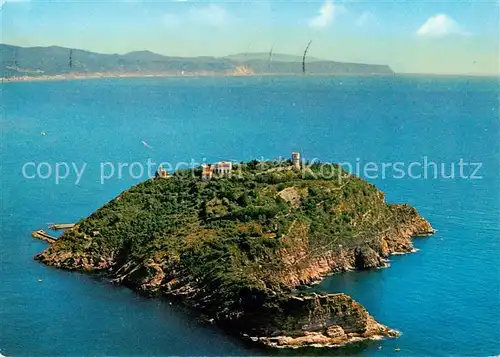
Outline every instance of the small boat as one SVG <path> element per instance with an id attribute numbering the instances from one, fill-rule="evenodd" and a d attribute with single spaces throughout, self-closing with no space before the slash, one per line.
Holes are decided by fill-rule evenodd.
<path id="1" fill-rule="evenodd" d="M 395 349 L 396 352 L 400 352 L 401 350 L 399 347 Z"/>

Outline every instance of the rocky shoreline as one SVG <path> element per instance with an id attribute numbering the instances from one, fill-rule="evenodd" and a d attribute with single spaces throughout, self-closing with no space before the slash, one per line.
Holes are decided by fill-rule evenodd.
<path id="1" fill-rule="evenodd" d="M 283 277 L 290 286 L 296 286 L 312 284 L 316 284 L 322 281 L 325 276 L 338 273 L 360 269 L 383 268 L 388 266 L 387 259 L 392 255 L 396 255 L 407 254 L 415 252 L 412 242 L 412 238 L 432 235 L 435 231 L 425 219 L 417 215 L 414 219 L 391 230 L 378 237 L 368 244 L 358 247 L 354 247 L 347 248 L 341 247 L 337 250 L 328 251 L 317 257 L 308 259 L 307 263 L 304 263 L 307 253 L 303 241 L 300 250 L 289 255 L 288 264 L 287 276 Z"/>
<path id="2" fill-rule="evenodd" d="M 358 303 L 344 293 L 319 295 L 312 293 L 300 295 L 290 295 L 289 299 L 294 302 L 308 304 L 308 316 L 293 333 L 276 330 L 269 334 L 261 335 L 250 335 L 246 332 L 242 332 L 242 337 L 253 342 L 276 348 L 323 347 L 339 347 L 346 344 L 366 340 L 373 340 L 398 337 L 400 332 L 379 323 Z M 365 248 L 357 248 L 332 252 L 326 252 L 322 256 L 309 260 L 307 264 L 294 265 L 303 255 L 298 255 L 290 264 L 284 278 L 288 285 L 293 288 L 320 283 L 327 275 L 359 269 L 380 268 L 387 266 L 387 258 L 393 255 L 413 253 L 412 237 L 433 235 L 434 230 L 426 220 L 418 215 L 412 222 L 396 228 L 375 240 L 376 244 Z M 198 299 L 201 292 L 188 283 L 183 285 L 179 277 L 170 279 L 159 265 L 150 261 L 147 266 L 124 266 L 108 276 L 116 283 L 123 283 L 138 291 L 154 294 L 161 294 L 177 298 L 187 298 L 192 301 L 187 305 L 202 306 L 192 300 Z M 107 271 L 114 264 L 104 259 L 94 263 L 83 257 L 76 257 L 69 253 L 61 255 L 48 248 L 34 258 L 47 265 L 72 270 L 80 270 L 88 272 Z M 134 274 L 146 268 L 150 273 L 150 277 L 139 286 L 135 284 Z M 339 321 L 335 324 L 331 319 L 331 314 L 325 313 L 331 309 L 336 311 Z M 216 321 L 226 325 L 223 317 Z M 350 325 L 349 320 L 356 321 L 356 326 Z M 305 307 L 295 308 L 302 311 Z"/>
<path id="3" fill-rule="evenodd" d="M 114 282 L 122 284 L 144 293 L 174 298 L 186 305 L 199 311 L 222 328 L 251 341 L 271 347 L 282 348 L 341 346 L 353 342 L 365 340 L 397 337 L 400 333 L 376 321 L 361 305 L 345 294 L 319 294 L 308 292 L 298 293 L 298 289 L 320 282 L 328 275 L 356 269 L 366 269 L 386 267 L 390 255 L 410 253 L 414 251 L 412 239 L 417 236 L 425 236 L 435 233 L 430 224 L 408 205 L 390 205 L 382 231 L 374 232 L 361 230 L 348 241 L 332 238 L 316 241 L 312 238 L 312 221 L 295 219 L 288 227 L 288 232 L 275 239 L 279 246 L 265 259 L 258 258 L 253 262 L 236 264 L 236 270 L 225 267 L 228 257 L 224 262 L 212 257 L 203 264 L 198 256 L 190 259 L 193 244 L 204 246 L 211 243 L 215 237 L 213 231 L 203 228 L 200 237 L 188 234 L 181 251 L 170 248 L 153 248 L 147 257 L 133 256 L 122 249 L 109 249 L 102 246 L 107 238 L 95 227 L 85 229 L 83 221 L 34 258 L 45 264 L 59 268 L 102 274 Z M 372 206 L 380 205 L 379 210 L 387 210 L 381 192 L 376 192 Z M 118 204 L 128 195 L 122 194 L 111 203 Z M 272 267 L 266 268 L 265 262 L 270 259 L 277 261 Z M 97 212 L 88 218 L 101 217 L 102 213 Z M 220 273 L 210 275 L 214 269 L 219 269 Z M 272 243 L 271 238 L 260 238 L 267 242 Z M 363 220 L 367 213 L 360 215 L 359 222 Z M 204 254 L 213 254 L 210 247 Z M 298 210 L 300 206 L 293 206 L 290 210 Z M 170 184 L 174 179 L 161 181 Z M 238 284 L 236 289 L 227 284 Z M 304 196 L 301 202 L 306 205 Z"/>
<path id="4" fill-rule="evenodd" d="M 272 336 L 257 336 L 249 337 L 252 341 L 261 343 L 269 347 L 282 348 L 297 348 L 306 346 L 313 347 L 340 347 L 346 344 L 366 340 L 375 340 L 400 336 L 399 332 L 379 323 L 358 303 L 348 296 L 342 293 L 321 295 L 313 293 L 305 296 L 291 296 L 290 298 L 297 306 L 293 308 L 298 311 L 305 310 L 309 312 L 299 323 L 296 330 L 285 333 L 281 331 L 274 331 Z M 332 318 L 333 314 L 337 317 Z"/>

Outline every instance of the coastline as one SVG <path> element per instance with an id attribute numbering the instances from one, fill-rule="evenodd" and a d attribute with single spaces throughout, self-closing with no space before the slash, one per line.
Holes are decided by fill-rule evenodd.
<path id="1" fill-rule="evenodd" d="M 97 73 L 75 74 L 64 74 L 52 75 L 30 76 L 0 77 L 0 83 L 33 82 L 65 81 L 99 79 L 141 78 L 189 78 L 212 77 L 288 77 L 290 76 L 299 77 L 303 75 L 302 73 L 265 73 L 231 72 L 227 73 L 219 72 L 194 72 L 190 73 L 158 73 L 154 74 L 134 73 Z M 440 78 L 444 77 L 448 78 L 459 77 L 475 78 L 479 79 L 486 78 L 498 78 L 498 75 L 459 74 L 455 75 L 451 74 L 431 74 L 393 73 L 389 74 L 367 73 L 307 73 L 307 77 L 319 77 L 323 76 L 344 78 L 349 77 L 392 77 L 396 76 L 409 77 L 423 77 Z"/>
<path id="2" fill-rule="evenodd" d="M 207 297 L 202 294 L 197 296 L 198 288 L 190 285 L 172 287 L 162 266 L 153 262 L 149 262 L 150 274 L 140 286 L 130 278 L 141 266 L 123 266 L 110 275 L 109 271 L 105 274 L 111 282 L 125 286 L 139 293 L 144 293 L 148 296 L 162 296 L 176 300 L 189 308 L 199 309 L 199 313 L 205 313 L 221 328 L 232 334 L 239 335 L 242 339 L 260 346 L 276 349 L 299 349 L 304 347 L 323 348 L 340 348 L 350 344 L 369 340 L 373 341 L 400 337 L 402 332 L 375 320 L 364 307 L 351 297 L 343 293 L 327 293 L 317 292 L 293 294 L 287 295 L 285 306 L 289 306 L 291 301 L 297 311 L 307 311 L 309 315 L 305 317 L 294 316 L 302 325 L 293 331 L 284 331 L 276 328 L 272 333 L 256 330 L 254 334 L 242 327 L 254 319 L 262 319 L 262 314 L 255 314 L 235 325 L 219 319 L 203 309 L 199 303 Z M 327 277 L 343 272 L 360 270 L 390 268 L 389 256 L 412 254 L 417 252 L 412 243 L 414 239 L 429 237 L 436 231 L 423 217 L 417 215 L 412 221 L 398 226 L 390 234 L 378 236 L 375 240 L 382 245 L 368 255 L 362 254 L 362 265 L 355 264 L 357 253 L 355 249 L 334 254 L 309 262 L 302 273 L 295 271 L 295 283 L 289 280 L 290 289 L 320 284 Z M 72 254 L 51 252 L 54 245 L 50 244 L 48 248 L 35 256 L 36 260 L 46 265 L 61 269 L 85 272 L 91 274 L 108 270 L 108 262 L 101 261 L 93 265 L 86 258 L 76 257 Z M 339 306 L 345 316 L 337 319 L 328 316 L 328 311 L 338 311 Z M 264 316 L 277 315 L 283 307 L 265 310 Z M 326 326 L 325 330 L 309 329 L 305 326 Z M 340 265 L 330 264 L 339 259 Z M 394 250 L 396 246 L 404 250 Z M 362 328 L 355 328 L 359 323 Z"/>
<path id="3" fill-rule="evenodd" d="M 242 241 L 252 245 L 250 251 L 269 259 L 273 265 L 264 266 L 263 260 L 246 261 L 241 253 L 250 250 L 236 247 L 234 259 L 225 260 L 238 265 L 223 265 L 224 269 L 215 270 L 223 254 L 224 235 L 232 232 L 212 226 L 210 231 L 205 227 L 206 219 L 213 219 L 215 201 L 208 207 L 200 200 L 200 206 L 188 213 L 201 220 L 203 229 L 196 231 L 195 227 L 185 233 L 186 239 L 176 245 L 177 236 L 170 233 L 171 240 L 157 241 L 151 254 L 135 257 L 129 252 L 125 253 L 122 245 L 112 245 L 113 232 L 97 217 L 106 217 L 122 207 L 136 204 L 129 191 L 122 193 L 114 200 L 65 233 L 59 240 L 37 255 L 35 259 L 46 265 L 64 269 L 103 274 L 112 281 L 152 296 L 158 295 L 180 300 L 187 306 L 198 310 L 223 329 L 267 347 L 332 347 L 362 340 L 399 337 L 400 332 L 376 321 L 363 306 L 344 293 L 320 293 L 296 290 L 325 279 L 329 275 L 346 271 L 387 267 L 387 258 L 393 254 L 413 252 L 412 238 L 432 234 L 435 230 L 413 207 L 404 204 L 387 206 L 383 195 L 375 189 L 370 192 L 360 190 L 352 192 L 366 192 L 362 197 L 371 197 L 373 207 L 379 209 L 377 217 L 387 217 L 383 226 L 366 226 L 375 230 L 357 241 L 353 235 L 352 240 L 333 245 L 331 241 L 315 241 L 309 220 L 293 215 L 278 241 L 260 240 L 255 237 Z M 192 188 L 192 182 L 179 175 L 177 179 L 148 181 L 132 189 L 136 195 L 143 189 L 157 188 L 172 200 L 177 197 L 175 188 L 187 183 Z M 209 193 L 217 184 L 210 185 L 196 181 L 194 192 Z M 249 222 L 261 222 L 235 220 L 237 229 L 249 229 Z M 290 203 L 282 207 L 289 215 L 300 208 Z M 353 195 L 341 195 L 345 204 L 356 202 Z M 261 183 L 259 193 L 276 188 L 267 183 Z M 351 185 L 368 185 L 364 181 L 358 180 Z M 320 185 L 327 200 L 330 192 Z M 314 188 L 317 183 L 308 181 L 308 187 Z M 155 216 L 161 215 L 163 211 L 153 210 Z M 308 196 L 304 196 L 302 205 L 306 205 Z M 266 250 L 265 244 L 271 244 L 272 250 Z M 216 273 L 206 276 L 206 270 Z"/>
<path id="4" fill-rule="evenodd" d="M 129 73 L 100 73 L 78 74 L 64 74 L 54 75 L 32 76 L 6 77 L 0 77 L 1 83 L 20 82 L 58 81 L 84 80 L 91 79 L 107 79 L 130 78 L 181 78 L 218 77 L 283 77 L 294 76 L 299 77 L 303 75 L 302 73 L 261 73 L 231 72 L 227 73 L 217 72 L 194 72 L 190 73 L 167 73 L 151 74 Z M 385 74 L 369 73 L 307 73 L 307 76 L 313 76 L 317 77 L 321 76 L 336 77 L 379 77 L 394 76 L 398 73 Z"/>
<path id="5" fill-rule="evenodd" d="M 151 74 L 125 73 L 91 73 L 89 74 L 66 74 L 54 75 L 32 76 L 6 77 L 1 78 L 1 83 L 18 82 L 27 82 L 50 81 L 64 81 L 75 80 L 98 79 L 130 78 L 156 78 L 179 77 L 222 77 L 226 76 L 230 77 L 243 76 L 248 76 L 249 74 L 212 73 L 181 74 L 177 73 Z"/>

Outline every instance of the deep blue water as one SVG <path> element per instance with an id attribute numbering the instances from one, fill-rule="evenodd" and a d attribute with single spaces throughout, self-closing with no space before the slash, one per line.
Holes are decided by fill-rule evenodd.
<path id="1" fill-rule="evenodd" d="M 389 269 L 349 273 L 329 278 L 318 288 L 332 292 L 346 292 L 359 301 L 381 322 L 404 332 L 399 339 L 365 344 L 355 348 L 320 351 L 321 354 L 391 355 L 398 346 L 403 356 L 462 355 L 486 356 L 500 353 L 500 129 L 497 79 L 396 77 L 358 78 L 263 78 L 143 79 L 95 80 L 56 82 L 10 83 L 2 84 L 1 155 L 0 294 L 0 353 L 8 356 L 31 355 L 258 355 L 265 352 L 249 348 L 212 326 L 201 325 L 195 316 L 166 301 L 141 297 L 129 290 L 80 274 L 48 268 L 31 259 L 47 245 L 30 237 L 30 231 L 45 227 L 48 222 L 73 222 L 88 215 L 123 190 L 142 180 L 131 178 L 127 167 L 119 176 L 100 183 L 100 162 L 140 162 L 146 165 L 148 157 L 157 162 L 236 160 L 285 156 L 298 149 L 306 158 L 340 162 L 405 162 L 445 162 L 447 175 L 453 162 L 483 163 L 476 179 L 443 179 L 379 178 L 368 179 L 385 192 L 389 202 L 409 202 L 439 230 L 434 237 L 416 240 L 417 253 L 393 258 Z M 77 186 L 74 172 L 58 184 L 52 176 L 49 180 L 23 178 L 22 167 L 27 162 L 67 163 L 88 164 Z M 33 167 L 28 167 L 27 175 L 35 174 Z"/>

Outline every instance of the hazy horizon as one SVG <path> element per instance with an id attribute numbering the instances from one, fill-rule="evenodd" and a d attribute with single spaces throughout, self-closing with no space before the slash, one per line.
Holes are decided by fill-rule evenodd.
<path id="1" fill-rule="evenodd" d="M 59 46 L 106 54 L 125 53 L 145 50 L 167 56 L 184 57 L 210 56 L 215 57 L 249 53 L 268 53 L 273 47 L 273 53 L 301 56 L 307 43 L 313 40 L 307 57 L 343 62 L 389 65 L 395 72 L 405 74 L 498 75 L 500 71 L 499 48 L 499 2 L 475 3 L 471 1 L 431 3 L 423 0 L 408 3 L 403 1 L 370 3 L 355 1 L 317 1 L 285 3 L 273 0 L 248 3 L 225 1 L 159 1 L 123 0 L 111 2 L 45 2 L 41 0 L 8 0 L 2 4 L 2 43 L 24 47 Z"/>

